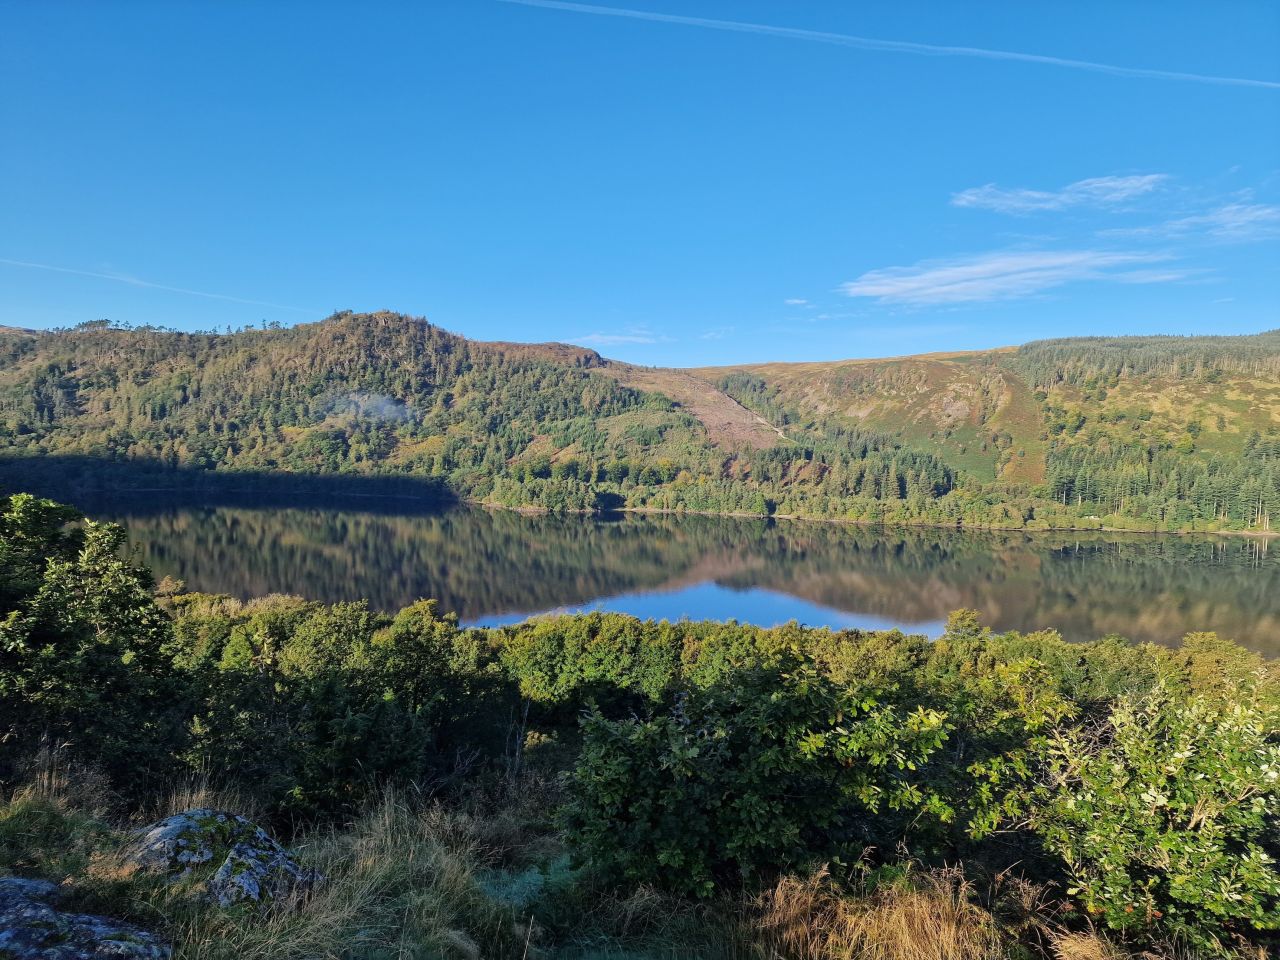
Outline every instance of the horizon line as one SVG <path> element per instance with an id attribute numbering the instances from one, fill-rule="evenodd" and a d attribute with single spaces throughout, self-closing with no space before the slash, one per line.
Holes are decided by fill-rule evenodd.
<path id="1" fill-rule="evenodd" d="M 1005 343 L 997 346 L 936 350 L 911 353 L 889 353 L 878 356 L 848 356 L 829 359 L 772 361 L 716 362 L 684 366 L 644 363 L 616 359 L 603 354 L 595 347 L 570 340 L 539 340 L 523 341 L 478 339 L 438 324 L 424 316 L 388 310 L 366 311 L 338 310 L 318 319 L 277 324 L 274 329 L 287 329 L 336 320 L 389 314 L 404 320 L 421 322 L 474 344 L 499 346 L 566 347 L 592 351 L 604 360 L 641 368 L 674 370 L 727 369 L 776 365 L 790 366 L 986 354 L 1014 351 L 1031 344 L 1078 340 L 1114 340 L 1163 338 L 1176 340 L 1197 339 L 1231 339 L 1280 334 L 1280 327 L 1272 327 L 1248 333 L 1221 334 L 1215 333 L 1159 333 L 1083 334 L 1061 337 L 1041 337 L 1016 343 Z M 247 325 L 237 330 L 185 330 L 146 324 L 137 327 L 107 320 L 90 320 L 68 327 L 25 328 L 0 323 L 0 334 L 5 332 L 36 335 L 69 333 L 86 324 L 106 323 L 108 329 L 129 333 L 144 329 L 195 336 L 227 337 L 250 333 L 272 332 L 273 328 Z"/>

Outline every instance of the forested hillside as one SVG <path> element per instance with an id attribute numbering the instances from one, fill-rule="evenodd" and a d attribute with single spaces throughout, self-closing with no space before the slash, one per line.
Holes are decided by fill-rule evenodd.
<path id="1" fill-rule="evenodd" d="M 114 328 L 103 321 L 50 333 L 0 329 L 0 479 L 172 486 L 203 476 L 311 475 L 418 478 L 454 495 L 503 505 L 563 510 L 630 508 L 793 515 L 890 522 L 961 523 L 972 526 L 1270 530 L 1280 506 L 1280 330 L 1249 337 L 1071 339 L 983 353 L 681 371 L 634 367 L 572 346 L 473 342 L 412 317 L 339 313 L 318 324 L 216 334 Z M 108 461 L 129 466 L 108 473 L 84 466 Z"/>

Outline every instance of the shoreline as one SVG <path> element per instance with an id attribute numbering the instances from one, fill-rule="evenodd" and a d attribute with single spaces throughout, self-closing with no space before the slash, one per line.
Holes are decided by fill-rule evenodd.
<path id="1" fill-rule="evenodd" d="M 928 529 L 1015 533 L 1030 535 L 1058 533 L 1106 533 L 1151 536 L 1222 536 L 1268 540 L 1280 537 L 1280 531 L 1182 530 L 1177 531 L 1105 527 L 1062 526 L 1034 528 L 959 523 L 878 521 L 790 514 L 763 514 L 734 511 L 679 510 L 653 507 L 622 507 L 604 512 L 580 509 L 557 511 L 533 505 L 512 506 L 478 499 L 464 498 L 457 501 L 469 505 L 532 516 L 551 515 L 558 513 L 584 516 L 635 515 L 720 517 L 740 519 L 796 521 L 865 527 L 883 527 L 891 529 Z"/>
<path id="2" fill-rule="evenodd" d="M 557 511 L 536 505 L 509 505 L 476 498 L 459 497 L 449 500 L 409 493 L 352 492 L 317 494 L 316 501 L 354 499 L 384 501 L 410 501 L 422 504 L 434 504 L 443 509 L 456 505 L 467 505 L 531 516 L 560 514 L 584 516 L 633 515 L 718 517 L 736 519 L 795 521 L 893 529 L 927 529 L 1016 533 L 1027 535 L 1058 533 L 1134 534 L 1148 536 L 1207 536 L 1240 537 L 1264 541 L 1280 537 L 1280 530 L 1163 530 L 1108 527 L 1059 526 L 1036 528 L 955 522 L 865 520 L 840 517 L 825 517 L 796 514 L 764 514 L 736 511 L 683 510 L 657 507 L 625 506 L 605 511 L 578 509 Z M 201 491 L 172 487 L 142 487 L 114 490 L 110 493 L 96 492 L 88 495 L 92 498 L 114 497 L 125 498 L 135 495 L 164 494 L 200 500 Z M 262 488 L 228 488 L 220 490 L 224 494 L 248 497 L 265 494 Z"/>

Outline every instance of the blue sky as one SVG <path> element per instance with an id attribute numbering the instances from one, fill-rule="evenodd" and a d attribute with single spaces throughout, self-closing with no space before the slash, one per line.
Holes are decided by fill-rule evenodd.
<path id="1" fill-rule="evenodd" d="M 45 328 L 100 318 L 189 329 L 313 321 L 336 309 L 407 311 L 477 339 L 570 340 L 634 362 L 677 365 L 868 356 L 983 347 L 1067 334 L 1251 332 L 1280 326 L 1280 8 L 1267 2 L 856 3 L 810 0 L 640 0 L 608 6 L 495 0 L 433 0 L 427 3 L 0 3 L 0 323 Z"/>

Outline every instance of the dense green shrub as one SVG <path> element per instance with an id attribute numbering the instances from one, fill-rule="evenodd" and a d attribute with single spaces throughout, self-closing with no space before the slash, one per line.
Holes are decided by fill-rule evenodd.
<path id="1" fill-rule="evenodd" d="M 353 813 L 381 784 L 419 783 L 448 774 L 460 751 L 479 743 L 494 749 L 493 715 L 503 704 L 482 656 L 458 629 L 456 617 L 438 617 L 434 601 L 424 601 L 404 609 L 393 618 L 371 612 L 364 603 L 317 604 L 280 596 L 246 605 L 231 614 L 216 604 L 186 604 L 182 632 L 204 644 L 212 631 L 227 635 L 215 668 L 204 670 L 203 706 L 196 718 L 192 757 L 199 767 L 250 781 L 272 810 L 308 817 Z M 201 631 L 193 621 L 211 617 L 214 629 Z"/>
<path id="2" fill-rule="evenodd" d="M 15 495 L 0 516 L 0 557 L 6 564 L 0 611 L 0 777 L 12 772 L 15 763 L 34 752 L 40 743 L 73 742 L 77 752 L 106 766 L 134 791 L 172 775 L 169 765 L 182 744 L 185 690 L 170 658 L 170 620 L 156 604 L 151 574 L 122 556 L 125 532 L 117 526 L 86 521 L 76 530 L 66 526 L 76 516 L 57 504 L 25 495 Z"/>
<path id="3" fill-rule="evenodd" d="M 506 631 L 501 644 L 501 660 L 525 697 L 545 707 L 561 705 L 560 717 L 573 717 L 582 706 L 591 703 L 613 712 L 623 711 L 642 702 L 658 700 L 677 675 L 681 642 L 681 628 L 667 623 L 644 623 L 620 614 L 593 613 L 577 616 L 540 618 Z"/>
<path id="4" fill-rule="evenodd" d="M 949 728 L 944 714 L 924 709 L 905 712 L 833 683 L 798 657 L 779 667 L 745 671 L 728 684 L 680 692 L 670 707 L 647 719 L 608 720 L 595 711 L 585 719 L 583 752 L 573 775 L 574 799 L 569 811 L 569 835 L 582 854 L 599 860 L 625 879 L 708 895 L 720 880 L 739 881 L 836 858 L 853 862 L 872 844 L 890 849 L 897 838 L 884 831 L 891 818 L 878 819 L 878 814 L 907 810 L 945 817 L 949 812 L 916 771 L 946 740 Z"/>
<path id="5" fill-rule="evenodd" d="M 1229 703 L 1197 696 L 1187 701 L 1159 690 L 1155 695 L 1121 700 L 1105 722 L 1064 732 L 1054 739 L 1047 771 L 1050 792 L 1033 814 L 1032 825 L 1048 849 L 1060 857 L 1071 895 L 1113 929 L 1136 933 L 1164 932 L 1185 940 L 1197 949 L 1223 953 L 1243 936 L 1280 929 L 1280 746 L 1276 711 L 1244 698 Z"/>

